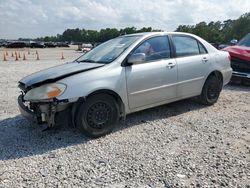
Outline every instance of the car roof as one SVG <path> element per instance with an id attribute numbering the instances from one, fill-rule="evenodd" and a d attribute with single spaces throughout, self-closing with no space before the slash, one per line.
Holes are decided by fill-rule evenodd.
<path id="1" fill-rule="evenodd" d="M 122 36 L 146 36 L 161 35 L 165 35 L 178 34 L 192 36 L 196 36 L 194 35 L 189 33 L 181 32 L 143 32 L 141 33 L 136 33 L 124 35 Z"/>

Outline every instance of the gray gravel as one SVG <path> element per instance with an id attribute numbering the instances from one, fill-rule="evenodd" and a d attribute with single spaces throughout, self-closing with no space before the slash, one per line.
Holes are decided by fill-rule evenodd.
<path id="1" fill-rule="evenodd" d="M 245 86 L 233 85 L 226 86 L 223 90 L 219 100 L 215 105 L 208 107 L 200 105 L 191 100 L 186 100 L 139 112 L 128 116 L 126 121 L 119 124 L 113 133 L 101 138 L 92 140 L 86 138 L 73 128 L 67 126 L 45 132 L 41 131 L 46 127 L 31 124 L 20 116 L 17 108 L 15 99 L 18 93 L 16 82 L 24 75 L 46 67 L 54 65 L 59 62 L 42 62 L 30 64 L 5 64 L 0 61 L 0 89 L 0 187 L 115 187 L 119 188 L 128 187 L 244 187 L 250 187 L 250 88 Z"/>

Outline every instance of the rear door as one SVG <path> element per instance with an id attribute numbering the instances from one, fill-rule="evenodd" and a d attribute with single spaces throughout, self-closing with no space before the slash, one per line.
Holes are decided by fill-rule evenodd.
<path id="1" fill-rule="evenodd" d="M 133 109 L 149 105 L 156 104 L 165 100 L 175 98 L 176 96 L 177 72 L 177 68 L 176 63 L 174 58 L 171 58 L 170 45 L 169 40 L 167 36 L 158 36 L 146 40 L 139 45 L 131 54 L 141 53 L 145 53 L 146 57 L 146 61 L 139 64 L 135 64 L 126 67 L 127 90 L 128 94 L 129 104 L 129 108 Z"/>
<path id="2" fill-rule="evenodd" d="M 172 35 L 172 39 L 175 49 L 176 60 L 178 67 L 178 77 L 177 96 L 182 98 L 187 97 L 198 95 L 200 94 L 207 74 L 209 73 L 210 63 L 210 58 L 204 46 L 196 39 L 190 36 L 184 35 Z"/>

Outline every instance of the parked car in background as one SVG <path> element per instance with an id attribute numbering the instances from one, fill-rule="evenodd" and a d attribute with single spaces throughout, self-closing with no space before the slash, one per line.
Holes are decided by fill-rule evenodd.
<path id="1" fill-rule="evenodd" d="M 227 47 L 231 45 L 224 44 L 220 44 L 220 46 L 219 44 L 217 49 L 222 50 L 222 49 Z"/>
<path id="2" fill-rule="evenodd" d="M 84 47 L 83 49 L 82 47 L 82 52 L 85 53 L 89 52 L 92 48 L 90 48 Z"/>
<path id="3" fill-rule="evenodd" d="M 217 49 L 219 49 L 219 44 L 217 43 L 209 43 L 212 45 Z"/>
<path id="4" fill-rule="evenodd" d="M 216 48 L 220 50 L 229 46 L 233 46 L 237 44 L 238 42 L 238 40 L 236 39 L 232 39 L 229 44 L 219 44 Z"/>
<path id="5" fill-rule="evenodd" d="M 239 80 L 245 82 L 249 82 L 250 80 L 250 33 L 249 33 L 235 45 L 233 46 L 229 46 L 221 50 L 223 50 L 229 52 L 231 57 L 231 66 L 233 70 L 232 79 L 232 81 L 236 81 Z"/>
<path id="6" fill-rule="evenodd" d="M 7 48 L 23 48 L 28 46 L 25 42 L 17 41 L 15 42 L 11 42 L 6 45 Z"/>
<path id="7" fill-rule="evenodd" d="M 3 40 L 0 40 L 0 47 L 5 47 L 7 45 L 7 41 Z"/>
<path id="8" fill-rule="evenodd" d="M 30 43 L 29 47 L 32 48 L 44 48 L 47 47 L 43 44 L 45 43 L 40 42 L 30 42 Z"/>
<path id="9" fill-rule="evenodd" d="M 26 117 L 41 123 L 47 123 L 50 128 L 61 122 L 67 122 L 66 118 L 71 119 L 72 124 L 80 128 L 86 136 L 97 137 L 110 133 L 120 118 L 124 120 L 127 114 L 164 104 L 192 97 L 196 97 L 202 103 L 206 105 L 213 105 L 217 101 L 223 86 L 229 82 L 232 74 L 232 70 L 230 66 L 230 57 L 228 52 L 218 50 L 204 40 L 197 36 L 191 34 L 172 32 L 154 32 L 150 33 L 140 33 L 121 36 L 101 44 L 79 58 L 72 62 L 47 69 L 30 75 L 24 78 L 19 81 L 19 87 L 23 93 L 18 97 L 18 102 L 21 113 Z"/>
<path id="10" fill-rule="evenodd" d="M 89 52 L 93 47 L 93 45 L 89 43 L 85 44 L 84 42 L 81 47 L 82 52 L 85 53 Z"/>
<path id="11" fill-rule="evenodd" d="M 57 46 L 56 43 L 52 42 L 45 42 L 44 45 L 49 48 L 55 48 Z"/>
<path id="12" fill-rule="evenodd" d="M 58 47 L 70 47 L 68 43 L 64 42 L 57 42 L 56 45 Z"/>

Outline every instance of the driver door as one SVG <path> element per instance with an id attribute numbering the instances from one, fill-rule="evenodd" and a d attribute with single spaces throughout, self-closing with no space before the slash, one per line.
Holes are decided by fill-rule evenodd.
<path id="1" fill-rule="evenodd" d="M 167 36 L 159 36 L 148 39 L 141 44 L 133 51 L 131 55 L 138 53 L 145 53 L 145 61 L 143 62 L 134 64 L 126 67 L 127 91 L 128 95 L 129 107 L 133 109 L 145 106 L 159 103 L 164 101 L 170 99 L 176 98 L 177 94 L 177 68 L 176 63 L 174 58 L 171 58 L 170 48 L 169 41 Z"/>

